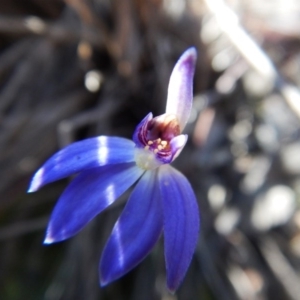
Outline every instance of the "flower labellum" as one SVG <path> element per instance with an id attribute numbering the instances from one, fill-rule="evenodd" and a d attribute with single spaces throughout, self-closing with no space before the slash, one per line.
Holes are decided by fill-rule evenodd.
<path id="1" fill-rule="evenodd" d="M 44 244 L 49 244 L 67 239 L 75 235 L 91 220 L 110 205 L 132 185 L 137 183 L 121 215 L 115 225 L 104 249 L 100 263 L 100 284 L 104 286 L 126 274 L 144 259 L 154 246 L 162 233 L 164 237 L 167 280 L 167 287 L 172 293 L 176 290 L 185 276 L 195 250 L 199 232 L 199 213 L 195 195 L 187 179 L 178 171 L 169 165 L 181 152 L 187 141 L 187 135 L 182 133 L 190 114 L 193 97 L 193 78 L 197 53 L 195 48 L 188 48 L 175 65 L 170 78 L 166 110 L 165 114 L 155 117 L 150 113 L 143 119 L 134 132 L 133 141 L 117 137 L 100 136 L 73 143 L 53 155 L 35 174 L 31 182 L 28 192 L 36 191 L 46 184 L 74 174 L 78 174 L 61 195 L 51 215 Z"/>

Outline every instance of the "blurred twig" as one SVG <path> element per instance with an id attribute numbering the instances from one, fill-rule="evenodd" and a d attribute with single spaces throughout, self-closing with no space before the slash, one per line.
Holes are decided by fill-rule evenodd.
<path id="1" fill-rule="evenodd" d="M 300 118 L 300 92 L 298 88 L 291 84 L 288 84 L 277 71 L 273 63 L 268 56 L 252 37 L 249 35 L 239 23 L 238 17 L 230 7 L 222 0 L 205 0 L 206 4 L 219 26 L 221 30 L 229 39 L 239 52 L 254 69 L 269 80 L 273 82 L 274 87 L 276 87 L 282 95 L 288 104 L 298 117 Z"/>

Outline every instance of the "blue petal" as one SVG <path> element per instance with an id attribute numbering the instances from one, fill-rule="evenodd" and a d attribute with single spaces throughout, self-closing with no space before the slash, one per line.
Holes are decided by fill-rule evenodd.
<path id="1" fill-rule="evenodd" d="M 199 212 L 197 202 L 193 191 L 187 179 L 179 172 L 170 166 L 166 165 L 159 168 L 159 178 L 164 216 L 164 230 L 165 252 L 167 275 L 167 285 L 170 291 L 174 292 L 178 287 L 184 277 L 194 253 L 198 237 L 199 229 Z"/>
<path id="2" fill-rule="evenodd" d="M 103 252 L 100 264 L 101 284 L 103 286 L 120 277 L 136 266 L 151 250 L 159 238 L 162 228 L 162 213 L 159 186 L 157 183 L 157 171 L 153 170 L 145 173 L 134 190 L 122 214 L 116 224 Z"/>
<path id="3" fill-rule="evenodd" d="M 123 193 L 145 172 L 132 163 L 126 164 L 110 165 L 105 167 L 87 170 L 78 175 L 65 190 L 54 209 L 48 226 L 46 238 L 44 243 L 48 244 L 66 239 L 74 235 L 84 227 L 89 221 L 111 204 Z"/>
<path id="4" fill-rule="evenodd" d="M 134 144 L 131 140 L 115 137 L 99 136 L 99 137 L 87 139 L 82 141 L 76 142 L 66 147 L 55 154 L 36 172 L 31 182 L 28 192 L 34 192 L 46 184 L 79 172 L 83 170 L 106 165 L 111 164 L 125 163 L 134 161 Z"/>

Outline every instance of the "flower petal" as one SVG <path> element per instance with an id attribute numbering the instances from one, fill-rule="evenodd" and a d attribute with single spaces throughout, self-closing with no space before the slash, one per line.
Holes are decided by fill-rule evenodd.
<path id="1" fill-rule="evenodd" d="M 174 161 L 176 159 L 183 149 L 187 141 L 188 137 L 187 135 L 183 134 L 182 134 L 173 138 L 170 143 L 170 146 L 172 150 L 172 161 Z"/>
<path id="2" fill-rule="evenodd" d="M 136 266 L 151 250 L 159 238 L 162 228 L 162 215 L 159 186 L 157 184 L 157 170 L 146 172 L 141 179 L 134 190 L 123 212 L 115 225 L 112 233 L 104 249 L 100 264 L 101 284 L 103 286 L 120 277 Z"/>
<path id="3" fill-rule="evenodd" d="M 34 192 L 46 184 L 79 172 L 83 170 L 106 165 L 111 164 L 125 163 L 134 161 L 134 143 L 130 140 L 124 138 L 101 136 L 88 139 L 82 141 L 76 142 L 66 147 L 55 154 L 36 172 L 31 182 L 28 192 Z"/>
<path id="4" fill-rule="evenodd" d="M 179 172 L 170 166 L 164 165 L 159 168 L 159 178 L 164 216 L 164 230 L 165 252 L 167 275 L 167 285 L 170 291 L 174 292 L 178 287 L 186 273 L 196 246 L 199 230 L 199 213 L 196 199 L 193 191 L 187 179 Z"/>
<path id="5" fill-rule="evenodd" d="M 137 147 L 142 148 L 146 145 L 147 145 L 147 140 L 144 139 L 145 135 L 146 137 L 145 133 L 147 130 L 148 125 L 150 121 L 151 120 L 153 119 L 153 115 L 152 113 L 148 113 L 144 119 L 139 123 L 134 132 L 133 136 L 133 140 Z"/>
<path id="6" fill-rule="evenodd" d="M 197 54 L 196 49 L 193 47 L 185 51 L 179 59 L 174 68 L 171 75 L 169 83 L 168 92 L 166 111 L 167 114 L 173 114 L 177 116 L 180 125 L 181 133 L 184 128 L 189 118 L 192 106 L 193 94 L 193 79 L 196 61 Z"/>
<path id="7" fill-rule="evenodd" d="M 92 169 L 84 171 L 78 175 L 64 191 L 55 207 L 48 225 L 47 234 L 44 243 L 48 244 L 66 239 L 74 235 L 84 227 L 89 221 L 111 204 L 122 194 L 142 175 L 143 171 L 132 163 L 123 164 L 110 165 L 99 168 Z"/>

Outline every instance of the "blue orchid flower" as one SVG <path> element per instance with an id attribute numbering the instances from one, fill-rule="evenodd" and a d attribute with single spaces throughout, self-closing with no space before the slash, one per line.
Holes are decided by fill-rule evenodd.
<path id="1" fill-rule="evenodd" d="M 137 127 L 133 136 L 133 141 L 118 137 L 100 136 L 73 143 L 53 155 L 33 176 L 28 192 L 36 191 L 46 184 L 74 174 L 78 174 L 61 195 L 50 218 L 44 243 L 49 244 L 67 239 L 78 233 L 86 224 L 110 205 L 132 185 L 137 183 L 121 215 L 115 225 L 104 249 L 100 263 L 100 281 L 103 286 L 119 278 L 132 269 L 146 257 L 163 233 L 168 288 L 172 293 L 176 290 L 183 279 L 190 263 L 196 246 L 199 230 L 199 213 L 195 195 L 187 179 L 178 171 L 169 165 L 179 154 L 187 142 L 187 135 L 181 134 L 187 122 L 191 111 L 193 95 L 192 90 L 196 56 L 196 48 L 188 48 L 175 65 L 170 78 L 166 110 L 165 114 L 154 118 L 150 112 Z"/>

